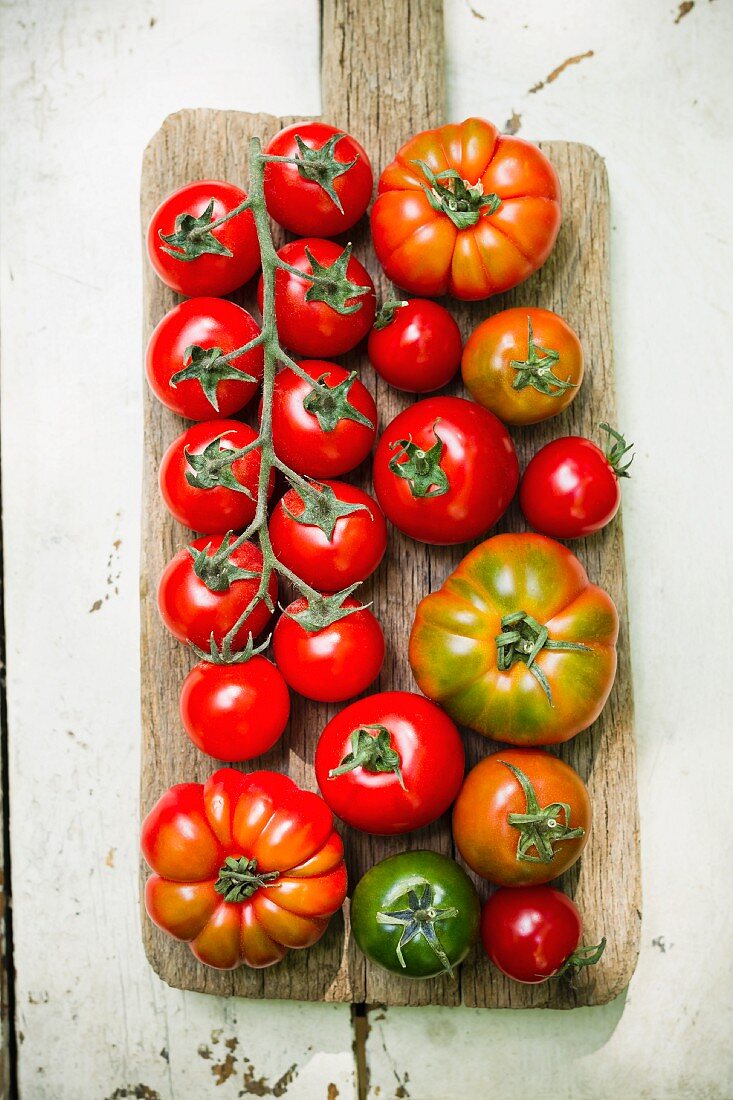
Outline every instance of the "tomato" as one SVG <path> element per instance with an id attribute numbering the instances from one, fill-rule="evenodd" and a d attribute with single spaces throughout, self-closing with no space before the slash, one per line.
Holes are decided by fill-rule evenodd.
<path id="1" fill-rule="evenodd" d="M 462 358 L 463 381 L 474 399 L 508 424 L 518 425 L 534 424 L 562 412 L 576 397 L 583 378 L 584 362 L 582 347 L 576 333 L 560 316 L 548 310 L 527 307 L 509 309 L 496 314 L 479 324 L 468 339 Z"/>
<path id="2" fill-rule="evenodd" d="M 560 186 L 554 168 L 538 148 L 518 138 L 501 134 L 489 121 L 473 118 L 457 125 L 448 125 L 418 134 L 400 148 L 395 159 L 382 173 L 370 219 L 376 254 L 388 278 L 411 293 L 432 297 L 449 294 L 464 300 L 478 300 L 507 290 L 525 280 L 547 260 L 555 241 L 561 221 Z"/>
<path id="3" fill-rule="evenodd" d="M 340 702 L 364 691 L 379 676 L 385 657 L 385 641 L 381 626 L 371 611 L 350 597 L 343 601 L 342 607 L 358 609 L 321 628 L 309 629 L 308 616 L 309 603 L 304 597 L 291 602 L 277 622 L 273 635 L 273 652 L 276 663 L 288 685 L 304 697 L 322 702 Z"/>
<path id="4" fill-rule="evenodd" d="M 322 795 L 336 815 L 354 828 L 380 835 L 402 833 L 421 828 L 439 818 L 454 801 L 463 780 L 465 761 L 462 741 L 454 723 L 434 704 L 414 693 L 395 691 L 376 694 L 349 705 L 328 723 L 318 741 L 315 758 L 315 773 Z"/>
<path id="5" fill-rule="evenodd" d="M 375 494 L 388 519 L 404 533 L 419 541 L 443 545 L 463 542 L 481 535 L 498 521 L 513 497 L 519 478 L 519 466 L 511 439 L 505 428 L 493 414 L 462 398 L 436 397 L 417 402 L 398 415 L 385 429 L 375 453 L 373 477 Z"/>
<path id="6" fill-rule="evenodd" d="M 193 425 L 172 442 L 163 456 L 159 473 L 160 491 L 167 508 L 179 522 L 195 531 L 222 534 L 231 530 L 244 528 L 254 518 L 260 469 L 260 453 L 258 448 L 235 460 L 227 457 L 257 440 L 257 433 L 241 422 L 234 420 L 216 420 Z M 272 491 L 275 476 L 271 473 L 268 496 Z"/>
<path id="7" fill-rule="evenodd" d="M 299 164 L 268 163 L 265 168 L 264 187 L 266 204 L 270 215 L 281 225 L 298 236 L 330 237 L 350 229 L 364 214 L 370 201 L 373 184 L 372 168 L 366 151 L 353 137 L 322 121 L 297 122 L 283 129 L 269 142 L 264 151 L 266 155 L 296 158 Z"/>
<path id="8" fill-rule="evenodd" d="M 505 886 L 544 883 L 561 874 L 576 862 L 587 842 L 591 823 L 591 807 L 587 789 L 581 778 L 570 766 L 547 752 L 531 749 L 504 749 L 482 759 L 466 777 L 453 810 L 453 837 L 462 857 L 473 871 L 492 882 Z"/>
<path id="9" fill-rule="evenodd" d="M 232 969 L 242 964 L 261 969 L 281 961 L 289 949 L 310 947 L 323 935 L 332 914 L 341 907 L 348 889 L 342 842 L 334 830 L 332 814 L 321 798 L 299 788 L 289 777 L 270 771 L 258 771 L 245 775 L 228 767 L 215 772 L 205 784 L 184 783 L 168 788 L 144 820 L 141 838 L 142 853 L 153 872 L 145 886 L 145 906 L 152 921 L 174 938 L 187 942 L 196 959 L 217 969 Z"/>
<path id="10" fill-rule="evenodd" d="M 278 333 L 282 345 L 299 355 L 310 358 L 326 358 L 348 352 L 365 337 L 373 324 L 375 313 L 375 298 L 373 282 L 367 271 L 351 253 L 350 245 L 345 249 L 334 242 L 311 237 L 290 242 L 276 253 L 282 261 L 305 273 L 306 278 L 278 267 L 275 282 L 275 308 Z M 258 292 L 259 309 L 263 309 L 263 279 L 259 281 Z M 315 283 L 306 276 L 316 274 L 328 283 Z"/>
<path id="11" fill-rule="evenodd" d="M 227 550 L 233 540 L 225 536 L 201 537 L 183 548 L 170 560 L 161 577 L 158 590 L 158 608 L 165 626 L 179 641 L 191 643 L 208 652 L 212 633 L 219 646 L 257 593 L 262 570 L 262 555 L 260 549 L 247 541 L 234 551 Z M 263 631 L 272 614 L 264 600 L 260 600 L 245 620 L 231 645 L 232 651 L 244 648 L 251 633 L 254 638 Z M 268 594 L 273 607 L 277 598 L 277 581 L 273 571 L 268 584 Z"/>
<path id="12" fill-rule="evenodd" d="M 320 592 L 336 592 L 364 580 L 376 569 L 385 553 L 387 540 L 386 525 L 381 510 L 370 496 L 356 487 L 340 481 L 323 481 L 306 492 L 304 487 L 288 490 L 273 511 L 268 529 L 276 558 L 310 586 Z"/>
<path id="13" fill-rule="evenodd" d="M 203 660 L 193 668 L 184 681 L 180 697 L 180 712 L 182 723 L 192 742 L 203 752 L 222 761 L 240 761 L 249 760 L 270 750 L 280 738 L 287 724 L 290 711 L 290 699 L 287 685 L 277 668 L 262 656 L 254 655 L 244 663 L 210 663 Z"/>
<path id="14" fill-rule="evenodd" d="M 607 425 L 600 426 L 610 434 L 609 447 L 605 453 L 594 443 L 586 438 L 570 436 L 551 441 L 537 452 L 526 468 L 520 488 L 520 505 L 527 521 L 541 532 L 558 538 L 569 539 L 587 536 L 605 527 L 617 513 L 621 498 L 619 478 L 629 476 L 628 468 L 633 458 L 623 464 L 623 459 L 631 448 L 622 436 Z"/>
<path id="15" fill-rule="evenodd" d="M 253 214 L 249 210 L 237 215 L 216 229 L 209 231 L 205 227 L 228 214 L 246 200 L 246 193 L 230 183 L 214 180 L 201 180 L 183 186 L 165 198 L 152 216 L 147 232 L 147 251 L 151 264 L 162 281 L 173 290 L 187 297 L 207 295 L 225 296 L 246 283 L 260 267 L 260 252 Z"/>
<path id="16" fill-rule="evenodd" d="M 571 967 L 592 965 L 600 959 L 606 944 L 605 938 L 595 947 L 579 948 L 583 927 L 579 912 L 573 901 L 559 890 L 549 886 L 522 886 L 514 888 L 500 888 L 486 902 L 481 913 L 481 936 L 484 947 L 492 962 L 511 979 L 528 984 L 537 984 L 558 976 Z"/>
<path id="17" fill-rule="evenodd" d="M 412 393 L 428 393 L 448 385 L 461 364 L 462 340 L 459 327 L 447 309 L 435 302 L 423 299 L 411 299 L 404 302 L 390 302 L 383 307 L 369 336 L 368 345 L 368 356 L 373 367 L 384 380 L 396 388 Z"/>
<path id="18" fill-rule="evenodd" d="M 408 851 L 386 858 L 367 871 L 354 890 L 350 909 L 351 927 L 357 944 L 370 961 L 392 972 L 411 978 L 429 978 L 449 973 L 465 959 L 477 935 L 479 919 L 479 900 L 469 877 L 457 863 L 445 856 L 431 851 Z"/>
<path id="19" fill-rule="evenodd" d="M 280 371 L 275 380 L 272 411 L 273 442 L 278 457 L 297 473 L 312 477 L 334 477 L 352 470 L 368 456 L 376 436 L 377 412 L 374 400 L 364 385 L 355 376 L 336 364 L 321 360 L 302 361 L 298 364 L 314 380 L 312 385 L 289 369 Z"/>
<path id="20" fill-rule="evenodd" d="M 460 563 L 441 588 L 424 598 L 417 607 L 409 645 L 409 660 L 418 686 L 456 721 L 498 741 L 530 745 L 565 742 L 596 720 L 610 693 L 615 678 L 618 614 L 608 593 L 589 582 L 585 569 L 574 555 L 563 545 L 535 533 L 497 535 L 476 546 Z"/>
<path id="21" fill-rule="evenodd" d="M 182 302 L 167 313 L 156 326 L 147 345 L 146 372 L 149 385 L 159 401 L 183 417 L 198 421 L 229 416 L 242 408 L 252 397 L 263 374 L 264 363 L 262 346 L 258 346 L 228 363 L 223 358 L 260 335 L 260 328 L 247 311 L 230 301 L 212 297 L 201 297 Z"/>

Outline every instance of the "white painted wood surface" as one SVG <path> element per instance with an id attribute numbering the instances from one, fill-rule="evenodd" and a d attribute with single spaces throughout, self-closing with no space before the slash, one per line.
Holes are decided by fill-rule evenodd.
<path id="1" fill-rule="evenodd" d="M 13 875 L 21 1095 L 36 1100 L 179 1099 L 257 1095 L 306 1100 L 357 1095 L 349 1007 L 217 1000 L 167 989 L 149 971 L 140 945 L 136 891 L 138 755 L 137 592 L 140 426 L 138 187 L 141 149 L 166 113 L 186 105 L 307 113 L 319 110 L 316 0 L 207 0 L 5 0 L 2 9 L 2 423 Z M 638 444 L 634 477 L 624 488 L 638 736 L 645 900 L 641 962 L 627 996 L 605 1007 L 564 1014 L 431 1009 L 372 1011 L 367 1045 L 371 1097 L 448 1100 L 496 1095 L 518 1100 L 538 1088 L 558 1099 L 731 1100 L 731 974 L 730 685 L 732 600 L 729 434 L 733 415 L 730 375 L 730 203 L 733 4 L 728 0 L 646 0 L 446 0 L 451 115 L 479 113 L 520 126 L 523 137 L 588 141 L 608 160 L 614 215 L 614 329 L 622 426 Z"/>

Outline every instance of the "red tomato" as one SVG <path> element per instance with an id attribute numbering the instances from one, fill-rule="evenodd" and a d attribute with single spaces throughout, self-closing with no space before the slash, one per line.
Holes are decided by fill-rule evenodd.
<path id="1" fill-rule="evenodd" d="M 520 486 L 520 504 L 527 521 L 540 532 L 556 538 L 569 539 L 581 537 L 594 533 L 607 525 L 618 511 L 621 497 L 618 478 L 627 476 L 632 459 L 623 464 L 624 457 L 630 449 L 623 437 L 605 425 L 600 425 L 611 435 L 611 442 L 605 454 L 596 444 L 586 438 L 570 436 L 554 440 L 540 449 L 527 466 Z"/>
<path id="2" fill-rule="evenodd" d="M 369 332 L 375 317 L 375 298 L 373 282 L 367 271 L 357 259 L 335 242 L 312 237 L 287 243 L 277 252 L 280 259 L 307 274 L 306 279 L 278 267 L 275 283 L 275 307 L 278 332 L 282 344 L 297 354 L 310 358 L 320 358 L 343 354 L 357 345 Z M 332 293 L 333 289 L 307 279 L 312 273 L 334 281 L 339 289 Z M 263 308 L 263 282 L 260 278 L 258 289 L 259 309 Z M 339 305 L 339 310 L 321 298 L 324 294 Z M 315 272 L 306 252 L 306 248 L 317 264 Z"/>
<path id="3" fill-rule="evenodd" d="M 179 522 L 195 531 L 219 534 L 246 527 L 254 517 L 260 468 L 260 451 L 256 449 L 232 461 L 226 460 L 228 455 L 247 446 L 257 438 L 255 431 L 240 421 L 230 420 L 216 420 L 193 425 L 172 442 L 163 457 L 159 473 L 160 491 L 167 508 Z M 268 496 L 272 491 L 275 476 L 271 473 Z"/>
<path id="4" fill-rule="evenodd" d="M 273 218 L 292 233 L 302 236 L 330 237 L 350 229 L 366 211 L 372 193 L 373 179 L 371 164 L 365 150 L 353 137 L 324 122 L 311 121 L 296 123 L 280 131 L 265 148 L 265 154 L 298 159 L 300 164 L 268 163 L 265 168 L 264 190 L 268 211 Z"/>
<path id="5" fill-rule="evenodd" d="M 259 336 L 260 328 L 247 311 L 229 300 L 212 297 L 200 297 L 182 302 L 163 317 L 152 333 L 146 350 L 146 372 L 149 385 L 159 400 L 182 417 L 199 421 L 228 416 L 243 408 L 256 392 L 257 382 L 242 380 L 245 373 L 260 381 L 264 370 L 263 349 L 259 346 L 226 364 L 221 359 Z M 192 348 L 202 349 L 206 354 L 201 354 Z"/>
<path id="6" fill-rule="evenodd" d="M 411 299 L 403 303 L 391 303 L 383 307 L 369 336 L 368 345 L 368 356 L 373 367 L 384 380 L 396 388 L 412 393 L 428 393 L 447 385 L 455 375 L 461 360 L 462 340 L 459 327 L 447 309 L 437 303 L 424 299 Z"/>
<path id="7" fill-rule="evenodd" d="M 249 280 L 260 267 L 260 253 L 253 215 L 249 209 L 208 233 L 205 227 L 228 214 L 246 200 L 246 192 L 224 181 L 202 180 L 185 185 L 166 197 L 153 214 L 147 232 L 147 250 L 150 261 L 161 280 L 173 290 L 187 297 L 206 295 L 222 296 L 231 293 Z M 195 246 L 190 243 L 187 232 L 190 228 L 199 234 Z M 166 242 L 163 237 L 175 238 Z"/>
<path id="8" fill-rule="evenodd" d="M 280 738 L 287 724 L 290 711 L 290 699 L 287 685 L 277 668 L 262 656 L 255 655 L 244 663 L 221 664 L 202 661 L 193 668 L 184 681 L 180 697 L 180 714 L 183 725 L 192 742 L 203 752 L 219 760 L 236 762 L 248 760 L 267 752 Z"/>
<path id="9" fill-rule="evenodd" d="M 275 507 L 270 522 L 269 531 L 273 549 L 278 560 L 314 589 L 321 592 L 336 592 L 364 580 L 377 568 L 386 550 L 387 536 L 386 525 L 381 510 L 370 496 L 356 487 L 340 481 L 325 481 L 313 487 L 315 500 L 305 505 L 300 491 L 291 488 Z M 333 495 L 330 518 L 324 520 L 317 497 L 325 487 Z M 333 524 L 333 509 L 340 513 Z"/>
<path id="10" fill-rule="evenodd" d="M 311 385 L 290 369 L 280 370 L 275 381 L 272 411 L 273 443 L 278 457 L 297 473 L 316 478 L 339 476 L 355 468 L 368 456 L 376 436 L 377 412 L 374 400 L 364 385 L 344 368 L 323 360 L 300 361 L 299 365 L 320 387 Z"/>
<path id="11" fill-rule="evenodd" d="M 482 909 L 480 932 L 483 945 L 492 962 L 509 977 L 522 983 L 536 984 L 558 975 L 568 967 L 590 965 L 598 961 L 605 947 L 605 938 L 595 947 L 578 949 L 583 929 L 581 918 L 573 901 L 559 890 L 546 885 L 499 888 L 489 899 Z"/>
<path id="12" fill-rule="evenodd" d="M 322 702 L 339 702 L 361 693 L 374 681 L 381 671 L 385 654 L 384 636 L 379 622 L 368 608 L 361 608 L 359 602 L 350 598 L 343 602 L 343 608 L 360 608 L 321 629 L 309 630 L 296 619 L 308 610 L 308 600 L 300 598 L 289 605 L 278 621 L 273 634 L 273 653 L 277 666 L 290 687 L 307 698 Z"/>
<path id="13" fill-rule="evenodd" d="M 183 548 L 170 560 L 161 577 L 158 590 L 158 608 L 165 626 L 179 641 L 191 643 L 208 652 L 211 634 L 219 647 L 224 637 L 235 624 L 256 594 L 262 569 L 262 555 L 258 547 L 247 541 L 230 555 L 225 551 L 232 541 L 221 536 L 199 538 Z M 263 631 L 272 614 L 262 599 L 255 606 L 239 630 L 231 646 L 232 651 L 244 648 L 251 633 L 254 638 Z M 268 586 L 268 593 L 274 607 L 277 597 L 277 581 L 273 571 Z M 253 573 L 252 577 L 237 577 L 238 570 Z"/>
<path id="14" fill-rule="evenodd" d="M 420 696 L 406 692 L 385 692 L 357 701 L 344 709 L 326 726 L 316 747 L 315 768 L 317 781 L 324 798 L 336 815 L 353 827 L 379 835 L 401 833 L 420 828 L 435 820 L 448 809 L 460 789 L 465 765 L 463 745 L 456 726 L 437 706 Z"/>
<path id="15" fill-rule="evenodd" d="M 385 514 L 402 532 L 419 541 L 442 545 L 464 542 L 483 534 L 498 521 L 512 499 L 518 483 L 519 466 L 511 439 L 503 424 L 491 413 L 466 399 L 451 397 L 435 397 L 418 402 L 402 412 L 388 425 L 379 442 L 374 459 L 373 479 L 376 496 Z"/>
<path id="16" fill-rule="evenodd" d="M 536 271 L 549 258 L 561 221 L 560 186 L 554 168 L 537 147 L 513 136 L 502 135 L 491 123 L 474 117 L 458 125 L 449 125 L 417 134 L 399 150 L 394 161 L 383 171 L 370 218 L 376 254 L 388 278 L 409 292 L 430 297 L 451 294 L 464 300 L 478 300 L 512 288 Z"/>

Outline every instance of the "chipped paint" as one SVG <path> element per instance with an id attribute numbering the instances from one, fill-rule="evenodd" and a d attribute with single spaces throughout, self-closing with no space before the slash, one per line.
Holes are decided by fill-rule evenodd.
<path id="1" fill-rule="evenodd" d="M 552 83 L 569 67 L 577 64 L 584 60 L 594 56 L 594 50 L 589 50 L 583 53 L 569 57 L 553 70 L 550 73 L 546 78 L 530 88 L 529 93 L 536 93 L 547 85 Z"/>
<path id="2" fill-rule="evenodd" d="M 108 851 L 107 855 L 105 859 L 105 865 L 109 868 L 115 868 L 115 858 L 116 848 L 112 846 Z"/>
<path id="3" fill-rule="evenodd" d="M 521 127 L 522 116 L 513 110 L 510 118 L 505 123 L 503 132 L 509 135 L 515 135 Z"/>
<path id="4" fill-rule="evenodd" d="M 482 21 L 486 21 L 486 16 L 479 11 L 470 4 L 469 0 L 465 0 L 469 11 L 473 17 Z"/>
<path id="5" fill-rule="evenodd" d="M 222 1062 L 213 1064 L 211 1068 L 211 1072 L 214 1077 L 217 1086 L 224 1084 L 235 1072 L 237 1058 L 229 1051 Z"/>
<path id="6" fill-rule="evenodd" d="M 149 1086 L 141 1083 L 136 1085 L 123 1086 L 116 1089 L 106 1100 L 161 1100 L 160 1094 Z"/>
<path id="7" fill-rule="evenodd" d="M 679 5 L 678 11 L 673 23 L 679 24 L 681 20 L 691 12 L 694 7 L 694 0 L 684 0 Z"/>
<path id="8" fill-rule="evenodd" d="M 297 1076 L 298 1072 L 298 1067 L 296 1063 L 292 1064 L 271 1087 L 268 1080 L 265 1076 L 255 1077 L 256 1072 L 250 1060 L 245 1057 L 244 1061 L 247 1066 L 244 1072 L 243 1083 L 244 1087 L 238 1096 L 252 1095 L 260 1097 L 270 1096 L 275 1097 L 281 1097 L 285 1095 L 290 1085 Z"/>
<path id="9" fill-rule="evenodd" d="M 335 1083 L 330 1082 L 327 1087 L 327 1095 L 326 1100 L 337 1100 L 340 1094 L 339 1090 Z"/>

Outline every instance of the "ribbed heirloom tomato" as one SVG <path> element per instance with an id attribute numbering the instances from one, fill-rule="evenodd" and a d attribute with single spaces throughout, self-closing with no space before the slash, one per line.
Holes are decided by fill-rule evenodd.
<path id="1" fill-rule="evenodd" d="M 391 385 L 407 392 L 428 393 L 447 385 L 454 376 L 460 364 L 462 345 L 460 329 L 451 314 L 442 305 L 425 299 L 412 299 L 402 302 L 387 302 L 380 311 L 368 339 L 368 354 L 371 364 L 380 376 Z"/>
<path id="2" fill-rule="evenodd" d="M 261 968 L 277 963 L 292 949 L 311 947 L 324 934 L 330 918 L 344 902 L 347 886 L 342 843 L 333 828 L 332 813 L 318 795 L 301 790 L 286 776 L 265 770 L 247 775 L 226 767 L 213 774 L 206 784 L 183 783 L 167 789 L 142 825 L 141 850 L 153 873 L 146 882 L 145 905 L 151 920 L 171 936 L 187 942 L 198 960 L 218 969 L 233 969 L 240 965 Z"/>

